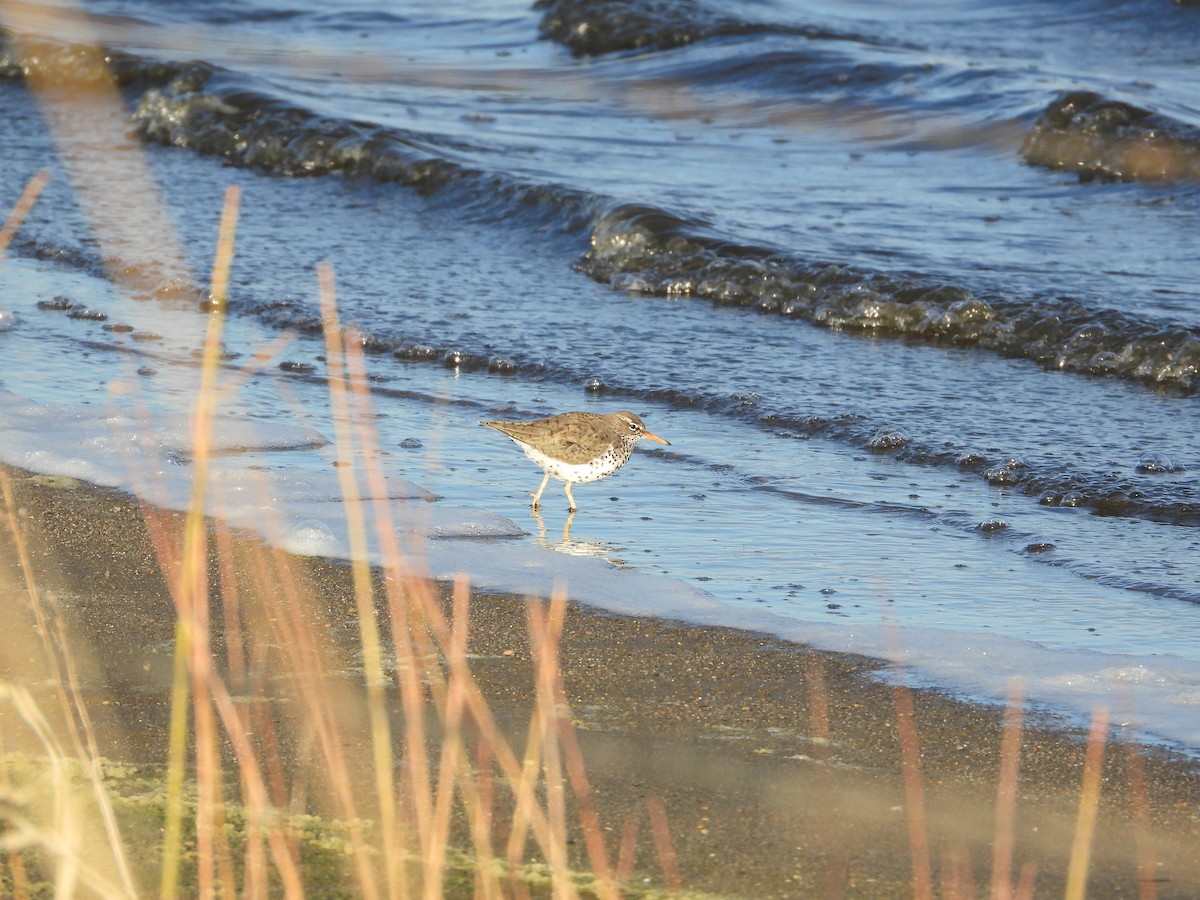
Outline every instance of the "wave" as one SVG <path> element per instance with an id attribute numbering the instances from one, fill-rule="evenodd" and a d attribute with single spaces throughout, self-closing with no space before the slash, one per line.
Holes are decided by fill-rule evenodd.
<path id="1" fill-rule="evenodd" d="M 1118 376 L 1192 393 L 1200 383 L 1200 328 L 1139 320 L 1115 310 L 1095 309 L 1071 299 L 985 296 L 935 278 L 874 273 L 834 263 L 805 262 L 782 252 L 743 246 L 699 233 L 696 225 L 652 208 L 622 205 L 609 208 L 593 226 L 592 245 L 577 267 L 596 280 L 632 292 L 658 296 L 703 298 L 719 306 L 747 307 L 833 329 L 985 349 L 1035 361 L 1046 368 L 1099 376 Z"/>
<path id="2" fill-rule="evenodd" d="M 224 158 L 228 163 L 290 178 L 337 174 L 394 183 L 426 193 L 444 194 L 458 215 L 587 235 L 591 245 L 575 266 L 595 280 L 629 292 L 662 297 L 704 299 L 717 306 L 743 307 L 836 330 L 987 350 L 1033 361 L 1046 368 L 1097 376 L 1120 377 L 1192 394 L 1200 384 L 1200 329 L 1091 306 L 1070 298 L 983 294 L 933 276 L 873 272 L 834 262 L 809 261 L 790 251 L 739 243 L 713 231 L 705 223 L 650 206 L 625 204 L 563 184 L 538 183 L 468 164 L 472 147 L 434 135 L 322 115 L 253 86 L 247 78 L 203 62 L 171 64 L 106 53 L 124 84 L 148 84 L 137 99 L 131 122 L 142 139 Z M 1089 95 L 1068 95 L 1055 102 L 1035 133 L 1046 137 L 1051 123 L 1122 121 L 1108 131 L 1142 134 L 1160 119 Z M 67 48 L 58 50 L 67 61 L 84 55 Z M 0 58 L 0 67 L 17 65 L 10 55 Z"/>
<path id="3" fill-rule="evenodd" d="M 307 177 L 334 174 L 394 183 L 426 193 L 454 191 L 463 213 L 517 215 L 524 221 L 545 224 L 553 221 L 569 232 L 584 229 L 594 214 L 596 203 L 593 196 L 563 185 L 531 183 L 457 162 L 447 157 L 472 149 L 433 135 L 325 116 L 247 86 L 245 78 L 199 62 L 163 87 L 145 91 L 132 115 L 133 126 L 144 140 L 222 157 L 231 164 L 285 177 Z"/>
<path id="4" fill-rule="evenodd" d="M 665 50 L 712 38 L 761 34 L 790 34 L 819 39 L 865 40 L 857 36 L 822 28 L 747 20 L 716 11 L 693 0 L 537 0 L 533 7 L 544 12 L 539 27 L 544 35 L 567 46 L 577 56 L 591 56 L 631 50 Z"/>
<path id="5" fill-rule="evenodd" d="M 1043 112 L 1033 127 L 1021 151 L 1028 164 L 1079 173 L 1080 180 L 1132 181 L 1200 178 L 1200 128 L 1121 101 L 1107 99 L 1094 92 L 1077 91 L 1061 94 Z"/>
<path id="6" fill-rule="evenodd" d="M 835 263 L 811 262 L 777 250 L 744 245 L 709 232 L 705 225 L 650 206 L 623 204 L 561 184 L 537 184 L 447 159 L 464 148 L 443 146 L 437 136 L 327 117 L 247 87 L 243 79 L 199 63 L 165 87 L 146 90 L 132 117 L 143 138 L 224 158 L 233 164 L 292 178 L 336 173 L 391 182 L 426 192 L 450 191 L 461 214 L 557 225 L 566 232 L 590 232 L 590 248 L 576 264 L 579 271 L 622 290 L 649 295 L 705 299 L 719 306 L 748 307 L 832 329 L 984 349 L 1035 362 L 1047 368 L 1099 376 L 1116 376 L 1191 393 L 1200 385 L 1200 330 L 1178 324 L 1144 321 L 1114 310 L 1096 309 L 1072 299 L 982 295 L 935 277 L 888 275 Z"/>

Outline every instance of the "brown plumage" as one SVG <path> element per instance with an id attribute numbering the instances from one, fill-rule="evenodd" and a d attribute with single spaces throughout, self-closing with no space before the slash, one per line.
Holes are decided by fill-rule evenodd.
<path id="1" fill-rule="evenodd" d="M 505 433 L 545 472 L 545 476 L 533 499 L 532 505 L 535 510 L 539 507 L 540 498 L 551 476 L 563 480 L 571 511 L 576 509 L 571 489 L 573 484 L 586 483 L 604 478 L 620 469 L 630 459 L 636 442 L 646 438 L 669 446 L 668 441 L 649 432 L 640 418 L 631 412 L 621 411 L 610 413 L 570 412 L 526 422 L 485 421 L 479 424 Z"/>

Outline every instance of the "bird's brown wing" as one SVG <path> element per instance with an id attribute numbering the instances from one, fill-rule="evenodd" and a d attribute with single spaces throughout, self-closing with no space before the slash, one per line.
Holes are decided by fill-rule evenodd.
<path id="1" fill-rule="evenodd" d="M 586 413 L 582 419 L 578 414 L 553 416 L 530 422 L 487 422 L 481 423 L 499 431 L 520 442 L 537 444 L 542 451 L 555 458 L 571 464 L 582 464 L 591 460 L 597 453 L 595 445 L 599 437 L 601 416 Z"/>
<path id="2" fill-rule="evenodd" d="M 595 452 L 577 441 L 565 437 L 561 437 L 556 443 L 552 455 L 570 464 L 578 465 L 588 462 Z"/>

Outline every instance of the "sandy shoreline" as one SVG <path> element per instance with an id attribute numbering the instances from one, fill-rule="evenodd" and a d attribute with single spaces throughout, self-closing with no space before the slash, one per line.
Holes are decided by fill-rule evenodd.
<path id="1" fill-rule="evenodd" d="M 645 816 L 646 798 L 662 798 L 684 883 L 695 890 L 744 897 L 838 896 L 912 896 L 911 861 L 895 691 L 871 677 L 878 664 L 860 657 L 827 653 L 732 629 L 686 627 L 676 623 L 616 617 L 571 605 L 561 648 L 564 682 L 611 854 L 630 815 L 642 822 L 637 869 L 656 882 L 660 877 Z M 88 648 L 79 658 L 80 677 L 93 708 L 104 756 L 144 761 L 165 760 L 174 612 L 139 508 L 121 493 L 9 469 L 39 585 L 58 599 L 73 647 Z M 1088 882 L 1092 896 L 1139 896 L 1131 760 L 1145 770 L 1157 897 L 1200 896 L 1200 782 L 1194 762 L 1130 743 L 1110 741 L 1106 749 L 1099 818 Z M 913 693 L 935 881 L 958 864 L 969 865 L 972 883 L 984 890 L 990 878 L 1003 711 L 919 691 Z M 1036 896 L 1063 893 L 1086 753 L 1082 734 L 1028 716 L 1022 742 L 1015 830 L 1014 873 L 1027 863 L 1036 866 Z M 532 700 L 531 661 L 523 598 L 477 594 L 471 603 L 471 665 L 498 719 L 519 746 Z M 353 648 L 357 636 L 350 573 L 343 564 L 304 560 L 311 583 L 326 605 L 331 642 Z M 46 676 L 22 613 L 0 644 L 4 668 L 22 682 L 39 686 Z M 21 584 L 16 562 L 8 549 L 0 557 L 0 576 L 6 589 Z"/>

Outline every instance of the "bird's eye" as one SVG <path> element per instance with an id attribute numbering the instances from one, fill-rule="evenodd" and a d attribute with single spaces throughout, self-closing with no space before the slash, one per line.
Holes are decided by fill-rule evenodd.
<path id="1" fill-rule="evenodd" d="M 635 433 L 639 430 L 636 423 L 630 422 L 629 427 L 630 431 Z"/>

